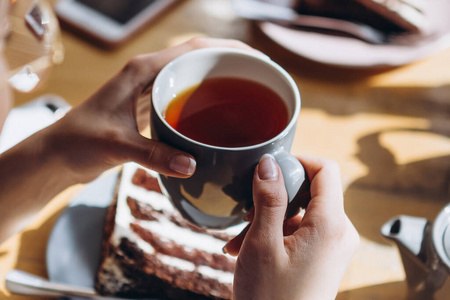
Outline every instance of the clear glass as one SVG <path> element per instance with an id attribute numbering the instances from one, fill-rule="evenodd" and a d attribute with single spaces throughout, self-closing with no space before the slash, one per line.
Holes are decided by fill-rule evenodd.
<path id="1" fill-rule="evenodd" d="M 15 89 L 21 92 L 29 92 L 33 90 L 44 81 L 53 65 L 61 63 L 64 57 L 64 49 L 62 44 L 59 23 L 50 4 L 45 1 L 39 0 L 11 0 L 9 3 L 8 14 L 8 22 L 3 22 L 1 25 L 5 34 L 3 54 L 9 69 L 7 79 L 9 84 Z"/>

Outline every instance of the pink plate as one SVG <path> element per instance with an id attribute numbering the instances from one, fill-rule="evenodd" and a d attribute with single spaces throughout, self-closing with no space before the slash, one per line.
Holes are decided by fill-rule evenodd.
<path id="1" fill-rule="evenodd" d="M 404 65 L 428 57 L 449 47 L 450 43 L 450 19 L 448 15 L 450 11 L 450 0 L 430 0 L 423 13 L 428 21 L 428 26 L 423 35 L 413 35 L 407 38 L 392 39 L 392 43 L 377 45 L 368 43 L 355 38 L 303 30 L 295 28 L 282 26 L 274 23 L 266 22 L 261 22 L 257 25 L 263 33 L 274 42 L 297 55 L 304 57 L 310 60 L 329 65 L 357 68 L 376 67 L 391 67 Z"/>

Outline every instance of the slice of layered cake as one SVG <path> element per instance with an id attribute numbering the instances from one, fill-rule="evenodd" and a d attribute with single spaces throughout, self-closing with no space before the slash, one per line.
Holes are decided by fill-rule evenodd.
<path id="1" fill-rule="evenodd" d="M 97 273 L 96 288 L 101 294 L 132 298 L 177 299 L 231 299 L 235 258 L 222 254 L 222 248 L 226 242 L 237 234 L 243 229 L 243 225 L 221 231 L 209 230 L 197 227 L 187 222 L 173 207 L 170 202 L 161 192 L 156 178 L 156 174 L 133 163 L 125 164 L 117 185 L 115 201 L 109 209 L 103 242 L 101 263 Z"/>
<path id="2" fill-rule="evenodd" d="M 347 20 L 368 25 L 387 33 L 404 32 L 419 33 L 427 26 L 424 11 L 424 7 L 427 3 L 423 0 L 322 0 L 288 0 L 293 1 L 293 5 L 299 13 L 322 16 Z"/>

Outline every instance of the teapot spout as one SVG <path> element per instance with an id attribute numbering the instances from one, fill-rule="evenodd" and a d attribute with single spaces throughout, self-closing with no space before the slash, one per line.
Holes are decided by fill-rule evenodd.
<path id="1" fill-rule="evenodd" d="M 440 268 L 438 268 L 437 257 L 433 247 L 431 233 L 432 225 L 427 219 L 416 217 L 401 215 L 390 220 L 383 225 L 381 229 L 382 235 L 388 239 L 395 242 L 398 247 L 402 260 L 406 275 L 407 282 L 411 292 L 431 295 L 444 284 L 446 277 L 446 273 Z"/>
<path id="2" fill-rule="evenodd" d="M 422 254 L 423 243 L 426 236 L 426 231 L 430 229 L 430 223 L 427 219 L 423 218 L 400 215 L 390 220 L 383 225 L 381 229 L 381 232 L 383 236 L 395 242 L 400 249 L 402 256 L 404 254 L 415 257 L 421 261 L 425 261 L 423 257 L 418 257 Z"/>

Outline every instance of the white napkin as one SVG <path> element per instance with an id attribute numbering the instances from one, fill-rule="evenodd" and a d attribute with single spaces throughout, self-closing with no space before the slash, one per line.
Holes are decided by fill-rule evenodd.
<path id="1" fill-rule="evenodd" d="M 47 94 L 33 100 L 19 107 L 13 108 L 8 115 L 2 131 L 0 135 L 0 154 L 36 132 L 50 125 L 65 115 L 65 114 L 71 107 L 66 101 L 57 95 Z"/>

